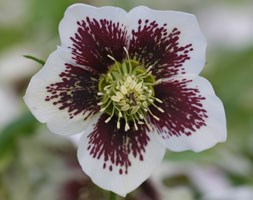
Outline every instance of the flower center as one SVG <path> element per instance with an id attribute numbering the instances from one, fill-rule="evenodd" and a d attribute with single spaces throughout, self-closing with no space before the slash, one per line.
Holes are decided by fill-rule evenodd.
<path id="1" fill-rule="evenodd" d="M 121 63 L 120 63 L 115 60 L 115 62 L 104 76 L 100 78 L 98 87 L 99 89 L 98 95 L 102 96 L 102 100 L 99 104 L 101 107 L 100 112 L 106 112 L 109 116 L 105 121 L 106 123 L 110 121 L 113 116 L 117 116 L 117 128 L 119 129 L 121 125 L 120 120 L 124 118 L 125 124 L 125 131 L 130 130 L 129 122 L 133 122 L 135 129 L 138 130 L 138 124 L 145 124 L 151 129 L 146 118 L 148 112 L 156 119 L 159 120 L 159 118 L 153 114 L 149 108 L 150 104 L 156 106 L 161 112 L 165 112 L 153 102 L 157 101 L 157 102 L 161 103 L 163 102 L 155 97 L 154 91 L 153 87 L 156 83 L 155 79 L 150 70 L 151 68 L 146 69 L 143 67 L 136 61 L 129 59 Z"/>

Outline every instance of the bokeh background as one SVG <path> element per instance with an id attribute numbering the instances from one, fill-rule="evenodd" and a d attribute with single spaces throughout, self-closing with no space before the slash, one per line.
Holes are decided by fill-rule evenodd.
<path id="1" fill-rule="evenodd" d="M 22 99 L 30 77 L 40 69 L 41 65 L 23 57 L 23 55 L 31 55 L 45 60 L 60 42 L 58 34 L 58 25 L 66 8 L 71 4 L 81 2 L 97 6 L 112 5 L 121 7 L 128 10 L 138 5 L 145 5 L 154 9 L 175 10 L 187 12 L 195 14 L 208 41 L 207 58 L 207 64 L 201 75 L 210 80 L 214 87 L 217 94 L 222 100 L 224 104 L 227 118 L 228 138 L 226 143 L 219 144 L 209 150 L 199 153 L 194 153 L 189 151 L 178 153 L 168 151 L 163 162 L 151 178 L 135 191 L 128 195 L 126 199 L 133 200 L 253 200 L 253 11 L 253 0 L 247 0 L 173 0 L 92 0 L 81 1 L 67 0 L 0 0 L 0 200 L 101 200 L 108 199 L 108 193 L 95 186 L 81 170 L 76 159 L 76 138 L 68 138 L 51 134 L 44 125 L 37 122 L 24 104 Z"/>

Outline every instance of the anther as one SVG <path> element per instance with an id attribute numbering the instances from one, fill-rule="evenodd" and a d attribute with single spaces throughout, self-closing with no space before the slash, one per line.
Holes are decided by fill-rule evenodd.
<path id="1" fill-rule="evenodd" d="M 131 111 L 132 116 L 133 115 L 139 110 L 139 106 L 134 106 Z"/>
<path id="2" fill-rule="evenodd" d="M 130 84 L 130 89 L 133 90 L 134 89 L 136 85 L 136 81 L 133 80 Z"/>
<path id="3" fill-rule="evenodd" d="M 126 54 L 127 52 L 128 54 L 128 51 L 125 46 L 123 48 Z"/>
<path id="4" fill-rule="evenodd" d="M 123 84 L 120 88 L 122 94 L 125 94 L 123 95 L 127 94 L 127 90 L 125 86 Z"/>
<path id="5" fill-rule="evenodd" d="M 111 74 L 109 73 L 108 72 L 109 79 L 111 79 L 112 81 L 113 78 Z"/>
<path id="6" fill-rule="evenodd" d="M 140 120 L 141 119 L 145 118 L 144 117 L 143 115 L 139 113 Z"/>
<path id="7" fill-rule="evenodd" d="M 118 119 L 117 124 L 117 129 L 120 129 L 120 121 Z"/>
<path id="8" fill-rule="evenodd" d="M 160 119 L 160 118 L 154 115 L 152 115 L 154 119 L 155 118 L 158 122 Z"/>
<path id="9" fill-rule="evenodd" d="M 125 105 L 121 107 L 121 109 L 122 111 L 126 111 L 130 109 L 130 105 L 129 104 L 125 104 Z"/>
<path id="10" fill-rule="evenodd" d="M 112 117 L 111 116 L 105 120 L 105 123 L 108 123 L 111 119 Z"/>
<path id="11" fill-rule="evenodd" d="M 164 113 L 165 111 L 160 107 L 153 103 L 151 104 L 161 112 Z"/>
<path id="12" fill-rule="evenodd" d="M 147 126 L 150 131 L 152 131 L 152 127 L 151 127 L 146 119 L 147 118 L 142 119 L 144 120 L 146 126 Z"/>
<path id="13" fill-rule="evenodd" d="M 151 70 L 153 66 L 151 65 L 147 68 L 147 72 L 151 72 L 149 71 Z"/>
<path id="14" fill-rule="evenodd" d="M 125 125 L 125 131 L 128 131 L 130 128 L 128 123 L 127 122 L 126 120 Z"/>
<path id="15" fill-rule="evenodd" d="M 161 83 L 162 81 L 162 79 L 158 79 L 158 81 L 157 79 L 155 83 L 156 85 Z"/>
<path id="16" fill-rule="evenodd" d="M 111 97 L 112 101 L 117 102 L 121 101 L 120 100 L 120 98 L 119 97 L 114 95 L 114 96 Z"/>
<path id="17" fill-rule="evenodd" d="M 138 127 L 135 121 L 134 120 L 134 125 L 136 132 L 138 129 Z"/>
<path id="18" fill-rule="evenodd" d="M 100 112 L 104 112 L 106 108 L 105 107 L 101 109 L 100 108 Z"/>
<path id="19" fill-rule="evenodd" d="M 157 98 L 155 98 L 156 101 L 160 103 L 163 103 L 163 101 Z"/>
<path id="20" fill-rule="evenodd" d="M 145 100 L 142 104 L 145 108 L 148 107 L 148 104 Z"/>
<path id="21" fill-rule="evenodd" d="M 152 117 L 158 121 L 160 120 L 160 118 L 153 114 L 149 108 L 148 111 L 151 115 Z"/>
<path id="22" fill-rule="evenodd" d="M 117 62 L 115 58 L 110 55 L 107 55 L 107 57 L 116 62 Z"/>
<path id="23" fill-rule="evenodd" d="M 120 98 L 121 99 L 124 97 L 121 92 L 116 92 L 116 96 Z"/>
<path id="24" fill-rule="evenodd" d="M 122 119 L 122 113 L 120 112 L 118 114 L 120 119 L 121 117 Z"/>
<path id="25" fill-rule="evenodd" d="M 165 111 L 161 108 L 159 107 L 157 108 L 160 112 L 164 113 Z"/>
<path id="26" fill-rule="evenodd" d="M 128 76 L 126 80 L 126 82 L 130 84 L 133 80 L 132 80 L 131 76 Z"/>
<path id="27" fill-rule="evenodd" d="M 138 91 L 140 91 L 142 86 L 142 83 L 141 82 L 139 83 L 135 86 L 135 90 Z"/>

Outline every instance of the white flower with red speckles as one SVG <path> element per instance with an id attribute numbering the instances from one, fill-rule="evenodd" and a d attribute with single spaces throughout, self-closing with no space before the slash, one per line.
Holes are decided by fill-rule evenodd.
<path id="1" fill-rule="evenodd" d="M 46 123 L 51 132 L 67 135 L 83 133 L 78 150 L 78 159 L 83 169 L 98 186 L 124 196 L 133 190 L 149 177 L 161 161 L 167 148 L 173 151 L 192 150 L 198 152 L 206 149 L 226 140 L 226 123 L 223 105 L 214 92 L 212 87 L 208 81 L 198 75 L 205 64 L 205 56 L 206 42 L 193 15 L 181 12 L 167 11 L 156 11 L 142 6 L 134 8 L 128 13 L 119 8 L 111 7 L 105 7 L 97 8 L 82 4 L 75 4 L 68 8 L 59 27 L 61 45 L 49 57 L 44 67 L 32 78 L 24 98 L 27 105 L 40 122 Z"/>

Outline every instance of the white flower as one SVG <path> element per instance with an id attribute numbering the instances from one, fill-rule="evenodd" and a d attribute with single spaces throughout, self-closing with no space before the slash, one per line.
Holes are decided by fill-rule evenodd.
<path id="1" fill-rule="evenodd" d="M 82 4 L 77 4 L 68 8 L 59 27 L 61 46 L 50 55 L 44 67 L 32 78 L 24 98 L 27 105 L 40 122 L 46 123 L 51 132 L 67 135 L 83 132 L 78 149 L 78 159 L 83 169 L 98 186 L 124 196 L 133 190 L 149 177 L 161 161 L 167 148 L 173 151 L 193 150 L 198 152 L 211 147 L 217 143 L 225 141 L 226 137 L 226 126 L 224 110 L 222 103 L 216 96 L 209 82 L 198 75 L 205 63 L 205 54 L 206 42 L 193 15 L 174 11 L 156 11 L 142 6 L 134 8 L 128 13 L 119 8 L 111 7 L 105 7 L 97 8 Z"/>

